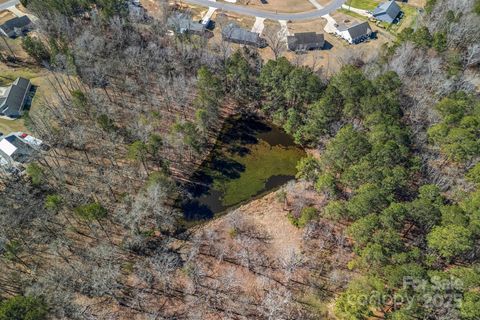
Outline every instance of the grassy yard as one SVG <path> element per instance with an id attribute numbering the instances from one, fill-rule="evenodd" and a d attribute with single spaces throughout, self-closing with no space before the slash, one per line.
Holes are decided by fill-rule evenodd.
<path id="1" fill-rule="evenodd" d="M 398 26 L 398 32 L 399 32 L 408 27 L 414 27 L 418 18 L 419 15 L 418 8 L 413 7 L 407 4 L 401 3 L 400 6 L 404 14 L 403 18 Z"/>
<path id="2" fill-rule="evenodd" d="M 8 134 L 12 132 L 16 132 L 18 131 L 23 132 L 27 131 L 28 132 L 25 127 L 22 119 L 15 120 L 11 120 L 1 119 L 0 117 L 0 132 L 3 134 Z"/>
<path id="3" fill-rule="evenodd" d="M 360 9 L 368 10 L 372 10 L 376 8 L 381 1 L 373 0 L 347 0 L 345 3 L 345 5 Z"/>
<path id="4" fill-rule="evenodd" d="M 378 22 L 377 27 L 383 29 L 393 35 L 397 34 L 407 27 L 414 27 L 414 26 L 418 17 L 418 13 L 417 8 L 411 6 L 407 4 L 401 3 L 399 4 L 404 15 L 400 22 L 396 24 L 391 24 L 384 22 Z M 346 9 L 339 9 L 338 11 L 345 14 L 350 16 L 359 20 L 364 20 L 364 21 L 368 20 L 366 17 L 354 12 L 350 11 Z M 353 8 L 357 6 L 352 5 Z"/>
<path id="5" fill-rule="evenodd" d="M 418 13 L 417 8 L 410 6 L 406 4 L 400 4 L 401 9 L 403 13 L 403 17 L 398 23 L 394 24 L 390 24 L 383 22 L 379 24 L 386 30 L 392 34 L 396 35 L 404 29 L 408 27 L 414 27 L 416 20 L 418 17 Z"/>
<path id="6" fill-rule="evenodd" d="M 368 20 L 367 17 L 361 15 L 355 12 L 351 11 L 350 10 L 341 8 L 342 9 L 338 9 L 337 11 L 350 16 L 359 20 Z"/>
<path id="7" fill-rule="evenodd" d="M 10 67 L 0 63 L 0 86 L 9 86 L 17 77 L 23 77 L 31 80 L 32 83 L 37 89 L 31 105 L 31 110 L 35 110 L 45 99 L 49 100 L 54 96 L 49 82 L 47 78 L 48 74 L 46 70 L 38 67 L 27 67 L 23 66 L 19 67 Z M 28 131 L 24 124 L 24 122 L 22 118 L 15 120 L 10 120 L 0 119 L 0 132 L 7 134 L 16 131 Z"/>

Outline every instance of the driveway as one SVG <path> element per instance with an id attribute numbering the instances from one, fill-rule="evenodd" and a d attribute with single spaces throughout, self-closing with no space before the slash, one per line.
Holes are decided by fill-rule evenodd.
<path id="1" fill-rule="evenodd" d="M 264 29 L 265 25 L 264 24 L 264 20 L 266 19 L 262 18 L 256 17 L 256 19 L 253 27 L 252 28 L 251 32 L 253 32 L 257 33 L 261 35 Z"/>
<path id="2" fill-rule="evenodd" d="M 323 9 L 324 7 L 321 5 L 315 0 L 309 0 L 309 2 L 313 5 L 319 10 Z"/>
<path id="3" fill-rule="evenodd" d="M 233 12 L 238 14 L 262 18 L 274 20 L 284 20 L 288 21 L 309 20 L 322 17 L 339 8 L 344 4 L 346 0 L 333 0 L 322 9 L 312 11 L 296 13 L 278 13 L 247 7 L 232 4 L 223 2 L 214 2 L 207 0 L 183 0 L 187 3 L 208 7 L 215 7 L 222 10 Z"/>
<path id="4" fill-rule="evenodd" d="M 216 10 L 217 9 L 213 7 L 209 7 L 209 9 L 205 15 L 203 16 L 202 20 L 202 24 L 206 24 L 211 18 L 213 14 Z"/>

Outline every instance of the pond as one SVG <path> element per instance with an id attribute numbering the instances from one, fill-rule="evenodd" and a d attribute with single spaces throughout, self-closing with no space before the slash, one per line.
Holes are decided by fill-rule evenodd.
<path id="1" fill-rule="evenodd" d="M 259 196 L 284 184 L 295 177 L 297 162 L 305 155 L 304 151 L 294 143 L 293 138 L 277 127 L 267 124 L 257 117 L 249 116 L 229 119 L 211 155 L 194 177 L 194 183 L 186 187 L 192 198 L 181 204 L 187 220 L 196 220 L 209 219 L 233 207 Z"/>

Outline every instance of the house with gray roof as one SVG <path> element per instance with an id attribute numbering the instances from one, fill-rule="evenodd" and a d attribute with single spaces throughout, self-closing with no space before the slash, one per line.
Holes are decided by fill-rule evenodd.
<path id="1" fill-rule="evenodd" d="M 23 168 L 23 165 L 33 160 L 40 151 L 46 149 L 42 141 L 25 133 L 19 132 L 15 132 L 0 138 L 0 173 L 6 173 L 21 172 Z"/>
<path id="2" fill-rule="evenodd" d="M 167 26 L 172 29 L 175 33 L 180 34 L 189 34 L 204 35 L 206 31 L 206 27 L 204 24 L 192 20 L 190 15 L 186 13 L 180 12 L 174 12 L 167 20 Z"/>
<path id="3" fill-rule="evenodd" d="M 351 44 L 357 44 L 361 42 L 366 40 L 372 36 L 373 32 L 368 22 L 362 22 L 349 26 L 343 25 L 337 26 L 336 34 L 346 40 Z"/>
<path id="4" fill-rule="evenodd" d="M 23 109 L 28 99 L 31 86 L 30 80 L 20 77 L 15 80 L 11 86 L 7 87 L 0 87 L 0 117 L 10 120 L 18 119 L 23 113 Z"/>
<path id="5" fill-rule="evenodd" d="M 222 29 L 222 37 L 224 41 L 245 45 L 254 46 L 259 48 L 263 48 L 267 46 L 267 43 L 265 39 L 261 38 L 259 34 L 242 28 L 232 22 Z"/>
<path id="6" fill-rule="evenodd" d="M 323 48 L 325 42 L 323 34 L 318 34 L 314 32 L 305 32 L 303 33 L 296 33 L 291 36 L 287 36 L 287 45 L 289 50 L 294 51 L 305 51 Z"/>
<path id="7" fill-rule="evenodd" d="M 401 13 L 401 9 L 398 4 L 394 1 L 392 0 L 393 1 L 389 1 L 379 4 L 372 13 L 372 14 L 375 19 L 389 23 L 393 23 Z"/>
<path id="8" fill-rule="evenodd" d="M 9 20 L 4 23 L 5 24 L 0 25 L 0 35 L 1 35 L 12 38 L 23 35 L 25 33 L 24 32 L 28 31 L 32 23 L 28 16 L 22 16 L 20 17 L 16 17 Z"/>

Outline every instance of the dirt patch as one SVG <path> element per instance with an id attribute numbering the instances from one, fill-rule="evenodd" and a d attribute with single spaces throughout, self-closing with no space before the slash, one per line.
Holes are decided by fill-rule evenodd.
<path id="1" fill-rule="evenodd" d="M 343 235 L 343 226 L 333 224 L 318 217 L 303 228 L 294 227 L 288 218 L 288 214 L 293 214 L 306 207 L 314 207 L 320 209 L 325 201 L 307 182 L 290 182 L 280 190 L 253 201 L 219 218 L 193 230 L 193 248 L 184 252 L 189 256 L 189 267 L 195 267 L 195 272 L 184 272 L 183 282 L 192 286 L 195 282 L 202 283 L 202 296 L 209 298 L 211 294 L 206 288 L 213 286 L 220 286 L 224 295 L 221 302 L 222 310 L 233 308 L 248 318 L 255 318 L 269 308 L 264 302 L 272 303 L 282 315 L 289 314 L 292 319 L 306 318 L 304 314 L 295 313 L 289 306 L 294 306 L 296 310 L 308 310 L 322 319 L 332 319 L 332 314 L 328 307 L 334 297 L 334 293 L 344 287 L 353 274 L 345 267 L 353 255 L 349 242 Z M 241 301 L 249 301 L 244 306 Z M 175 278 L 179 279 L 182 275 L 178 274 Z M 207 315 L 203 319 L 211 319 Z M 287 305 L 283 301 L 290 301 Z"/>
<path id="2" fill-rule="evenodd" d="M 290 250 L 300 251 L 302 239 L 302 231 L 291 224 L 287 218 L 288 211 L 285 209 L 284 204 L 276 199 L 276 193 L 272 193 L 264 197 L 241 207 L 238 212 L 242 215 L 242 219 L 245 219 L 270 236 L 269 241 L 270 247 L 269 254 L 271 258 L 282 259 Z M 230 231 L 228 226 L 229 222 L 230 216 L 226 216 L 213 224 L 213 227 L 217 230 L 221 229 L 220 225 L 227 228 L 226 231 Z"/>
<path id="3" fill-rule="evenodd" d="M 0 11 L 0 24 L 3 24 L 9 20 L 15 18 L 15 14 L 14 16 L 10 11 L 8 11 L 4 10 L 6 11 Z"/>
<path id="4" fill-rule="evenodd" d="M 337 10 L 331 14 L 332 18 L 339 24 L 347 25 L 351 25 L 362 22 L 362 21 L 366 20 L 366 16 L 364 20 L 362 16 L 356 16 L 349 14 L 344 13 L 343 11 L 339 11 Z"/>
<path id="5" fill-rule="evenodd" d="M 426 4 L 426 0 L 408 0 L 407 3 L 408 5 L 419 8 L 424 8 Z"/>
<path id="6" fill-rule="evenodd" d="M 151 15 L 156 18 L 159 18 L 163 17 L 163 9 L 160 5 L 160 3 L 159 1 L 151 0 L 141 0 L 140 2 L 143 8 L 145 8 L 148 12 Z"/>

